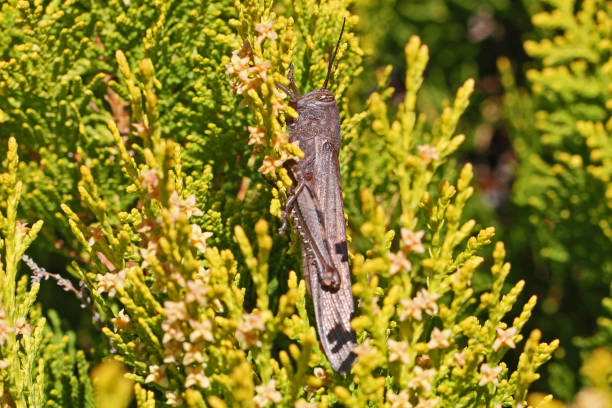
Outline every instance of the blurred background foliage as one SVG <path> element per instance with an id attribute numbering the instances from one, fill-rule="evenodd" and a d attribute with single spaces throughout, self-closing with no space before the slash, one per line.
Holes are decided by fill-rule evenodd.
<path id="1" fill-rule="evenodd" d="M 475 93 L 458 129 L 468 136 L 458 160 L 473 163 L 478 187 L 476 197 L 466 208 L 465 219 L 475 217 L 481 226 L 495 225 L 513 265 L 511 280 L 526 279 L 525 294 L 537 294 L 540 300 L 529 326 L 541 328 L 546 342 L 559 337 L 562 345 L 535 388 L 571 402 L 584 386 L 609 389 L 609 377 L 593 361 L 609 361 L 612 344 L 611 301 L 601 302 L 609 294 L 612 277 L 612 215 L 611 68 L 612 6 L 610 1 L 512 0 L 356 0 L 350 10 L 359 17 L 356 29 L 361 41 L 363 68 L 352 84 L 345 110 L 361 111 L 373 90 L 380 89 L 387 75 L 392 89 L 385 96 L 397 105 L 403 99 L 405 71 L 404 46 L 412 35 L 419 35 L 429 48 L 430 60 L 418 104 L 429 120 L 439 116 L 440 100 L 451 100 L 457 88 L 470 76 L 476 79 Z M 240 107 L 226 75 L 227 57 L 237 48 L 228 19 L 235 17 L 231 1 L 202 4 L 201 9 L 181 10 L 181 2 L 154 2 L 156 7 L 144 8 L 137 1 L 77 1 L 4 2 L 0 16 L 0 138 L 3 157 L 9 135 L 18 136 L 25 193 L 20 209 L 24 219 L 46 221 L 29 254 L 52 272 L 63 272 L 71 258 L 83 256 L 58 205 L 66 202 L 81 218 L 78 185 L 80 164 L 90 167 L 101 196 L 118 212 L 134 202 L 134 197 L 116 194 L 118 186 L 126 183 L 106 121 L 114 119 L 124 139 L 130 134 L 125 87 L 119 86 L 115 50 L 123 49 L 131 66 L 144 57 L 152 59 L 159 83 L 160 121 L 164 133 L 184 145 L 185 172 L 212 184 L 201 207 L 208 210 L 199 223 L 215 234 L 209 243 L 239 251 L 231 235 L 232 220 L 239 219 L 245 230 L 250 231 L 263 210 L 240 194 L 255 180 L 261 180 L 245 142 L 248 111 Z M 43 307 L 62 310 L 62 317 L 76 333 L 80 348 L 105 347 L 96 344 L 91 316 L 50 282 L 43 282 L 41 289 Z M 269 272 L 286 283 L 287 269 Z M 347 201 L 347 213 L 358 213 L 359 204 Z M 275 245 L 288 246 L 287 238 L 275 235 Z M 256 188 L 254 194 L 268 195 L 266 188 Z M 221 112 L 211 99 L 223 101 Z M 239 192 L 235 192 L 235 180 L 241 180 Z"/>
<path id="2" fill-rule="evenodd" d="M 611 281 L 612 237 L 609 224 L 612 219 L 610 172 L 612 71 L 610 49 L 612 6 L 609 1 L 504 1 L 434 0 L 430 1 L 358 1 L 356 5 L 366 56 L 364 60 L 367 71 L 389 64 L 395 67 L 390 80 L 396 91 L 390 100 L 400 98 L 403 92 L 401 47 L 412 34 L 419 34 L 430 48 L 430 60 L 420 102 L 421 109 L 435 117 L 435 101 L 449 96 L 462 79 L 471 76 L 477 78 L 475 92 L 461 125 L 468 137 L 461 160 L 473 162 L 479 189 L 471 208 L 480 223 L 495 225 L 508 245 L 515 279 L 525 278 L 529 291 L 539 295 L 538 315 L 529 323 L 543 330 L 545 338 L 560 337 L 561 346 L 538 386 L 569 402 L 582 384 L 593 384 L 589 375 L 579 375 L 581 365 L 596 346 L 611 347 L 609 318 L 600 318 L 600 331 L 596 330 L 596 320 L 604 313 L 601 304 Z M 359 84 L 358 92 L 368 93 L 372 84 Z"/>

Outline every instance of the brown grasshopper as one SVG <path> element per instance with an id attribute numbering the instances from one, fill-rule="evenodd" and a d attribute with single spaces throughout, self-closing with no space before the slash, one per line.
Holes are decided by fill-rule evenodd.
<path id="1" fill-rule="evenodd" d="M 292 218 L 294 229 L 302 236 L 303 271 L 308 290 L 312 297 L 319 337 L 324 351 L 333 369 L 337 372 L 344 374 L 348 372 L 356 358 L 352 351 L 356 344 L 356 336 L 350 325 L 354 311 L 347 247 L 345 222 L 339 164 L 339 153 L 341 141 L 340 117 L 334 95 L 326 89 L 345 25 L 345 20 L 335 50 L 330 59 L 326 78 L 322 88 L 301 96 L 293 79 L 293 66 L 291 65 L 288 75 L 290 90 L 280 84 L 276 85 L 290 97 L 289 104 L 299 115 L 297 119 L 287 118 L 291 142 L 297 142 L 304 155 L 302 159 L 289 165 L 289 173 L 294 183 L 285 207 L 281 232 L 285 230 L 287 213 Z"/>

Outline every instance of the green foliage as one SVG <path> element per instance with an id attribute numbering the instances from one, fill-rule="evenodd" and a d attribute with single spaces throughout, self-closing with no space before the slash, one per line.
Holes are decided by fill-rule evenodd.
<path id="1" fill-rule="evenodd" d="M 63 335 L 60 330 L 58 317 L 54 314 L 50 314 L 53 330 L 48 327 L 39 307 L 34 304 L 40 283 L 32 279 L 32 285 L 28 288 L 28 278 L 25 274 L 18 279 L 18 267 L 22 257 L 42 227 L 42 221 L 38 221 L 31 227 L 17 219 L 17 209 L 23 190 L 23 184 L 18 179 L 18 167 L 17 144 L 14 138 L 10 138 L 6 158 L 6 172 L 0 175 L 0 192 L 8 200 L 3 202 L 2 212 L 0 216 L 0 248 L 3 261 L 0 265 L 0 283 L 2 287 L 0 299 L 0 398 L 4 406 L 29 407 L 93 407 L 91 386 L 88 375 L 88 364 L 83 353 L 75 350 L 75 334 Z"/>
<path id="2" fill-rule="evenodd" d="M 48 316 L 52 327 L 46 329 L 45 338 L 46 340 L 43 355 L 45 363 L 45 381 L 46 407 L 94 407 L 92 386 L 89 380 L 89 364 L 83 351 L 76 349 L 76 337 L 73 332 L 63 333 L 61 329 L 59 317 L 56 312 L 51 311 Z"/>
<path id="3" fill-rule="evenodd" d="M 65 239 L 72 239 L 65 220 L 57 217 L 60 201 L 77 206 L 76 181 L 78 177 L 78 162 L 90 162 L 99 172 L 103 189 L 109 196 L 122 180 L 112 176 L 119 172 L 107 148 L 112 140 L 102 127 L 109 115 L 104 108 L 105 72 L 112 70 L 103 57 L 101 46 L 94 44 L 95 30 L 88 14 L 83 13 L 77 2 L 52 2 L 45 5 L 19 1 L 3 3 L 0 18 L 4 31 L 0 47 L 2 58 L 0 73 L 0 132 L 5 136 L 18 135 L 21 143 L 21 155 L 28 158 L 20 166 L 20 178 L 26 187 L 25 199 L 21 203 L 26 218 L 44 218 L 46 226 L 43 232 L 46 246 L 63 248 Z M 109 202 L 117 207 L 119 203 Z"/>
<path id="4" fill-rule="evenodd" d="M 499 66 L 506 91 L 505 106 L 508 123 L 512 129 L 513 144 L 518 158 L 513 198 L 520 210 L 521 220 L 512 234 L 520 246 L 531 245 L 538 266 L 553 273 L 546 285 L 545 314 L 570 315 L 571 319 L 557 319 L 553 325 L 537 322 L 547 332 L 553 331 L 571 351 L 571 339 L 578 334 L 588 335 L 589 325 L 600 312 L 600 300 L 612 280 L 612 189 L 610 185 L 612 141 L 612 51 L 612 5 L 607 1 L 588 0 L 578 4 L 573 1 L 558 1 L 542 2 L 543 11 L 534 14 L 531 19 L 537 30 L 534 39 L 524 42 L 525 50 L 534 60 L 534 66 L 525 73 L 529 82 L 528 91 L 517 90 L 508 59 L 499 60 Z M 564 376 L 574 377 L 575 368 L 568 368 Z M 563 393 L 563 398 L 569 399 L 572 393 Z"/>
<path id="5" fill-rule="evenodd" d="M 391 106 L 390 68 L 382 71 L 363 111 L 354 108 L 349 87 L 362 71 L 362 48 L 354 30 L 358 19 L 348 11 L 349 1 L 247 2 L 51 2 L 43 4 L 21 0 L 2 4 L 0 20 L 7 33 L 0 41 L 0 104 L 0 132 L 20 137 L 23 163 L 18 166 L 14 138 L 8 146 L 9 170 L 0 193 L 8 204 L 3 229 L 6 271 L 2 302 L 9 328 L 20 318 L 36 326 L 32 339 L 9 329 L 1 357 L 18 367 L 1 379 L 18 406 L 123 406 L 130 404 L 131 393 L 108 386 L 123 369 L 105 362 L 93 372 L 93 386 L 87 381 L 85 354 L 75 351 L 73 334 L 61 335 L 56 317 L 50 330 L 33 304 L 38 285 L 28 291 L 26 278 L 15 288 L 17 262 L 42 225 L 15 224 L 22 179 L 26 192 L 19 208 L 26 219 L 44 218 L 41 253 L 60 251 L 71 261 L 67 271 L 90 291 L 94 312 L 115 359 L 126 365 L 138 407 L 171 406 L 391 406 L 525 406 L 529 386 L 538 378 L 537 369 L 549 359 L 559 342 L 540 343 L 540 331 L 523 332 L 535 306 L 535 296 L 522 305 L 518 300 L 524 281 L 505 287 L 509 269 L 503 244 L 491 245 L 496 231 L 465 219 L 465 206 L 473 194 L 471 164 L 458 169 L 452 158 L 466 138 L 456 130 L 475 85 L 467 79 L 452 103 L 442 103 L 439 118 L 428 117 L 416 106 L 430 52 L 415 36 L 406 44 L 406 91 L 398 108 Z M 318 345 L 310 298 L 299 272 L 298 236 L 281 237 L 275 231 L 292 182 L 283 163 L 301 157 L 300 147 L 289 143 L 285 119 L 295 115 L 275 83 L 287 84 L 288 65 L 294 62 L 296 82 L 303 94 L 321 86 L 344 17 L 347 25 L 334 67 L 330 90 L 336 95 L 343 120 L 341 159 L 357 313 L 352 325 L 358 333 L 357 363 L 346 378 L 333 372 Z M 527 337 L 516 367 L 502 358 Z"/>
<path id="6" fill-rule="evenodd" d="M 176 140 L 187 144 L 184 166 L 201 172 L 203 161 L 214 168 L 216 175 L 225 174 L 226 179 L 216 178 L 214 183 L 222 189 L 245 172 L 244 166 L 229 165 L 239 157 L 245 158 L 246 145 L 235 141 L 244 134 L 245 117 L 230 89 L 225 72 L 224 59 L 235 44 L 228 21 L 232 9 L 229 1 L 212 3 L 158 2 L 152 7 L 144 7 L 138 2 L 51 2 L 45 5 L 23 1 L 3 3 L 0 18 L 5 35 L 0 40 L 0 131 L 4 135 L 20 135 L 23 156 L 30 159 L 22 163 L 20 177 L 26 186 L 27 197 L 21 204 L 26 218 L 41 217 L 45 222 L 43 245 L 70 253 L 77 245 L 58 206 L 62 202 L 79 211 L 81 205 L 77 186 L 80 165 L 86 164 L 96 178 L 100 194 L 115 214 L 135 199 L 132 195 L 117 195 L 116 191 L 125 183 L 117 159 L 118 151 L 105 124 L 111 117 L 116 120 L 120 133 L 125 136 L 131 133 L 130 115 L 137 117 L 137 112 L 128 112 L 126 102 L 131 94 L 117 84 L 116 49 L 128 50 L 128 57 L 135 62 L 147 56 L 158 66 L 157 85 L 164 94 L 160 101 L 158 126 Z M 229 240 L 230 228 L 216 238 Z M 235 212 L 230 203 L 222 200 L 231 215 Z"/>
<path id="7" fill-rule="evenodd" d="M 474 85 L 470 79 L 458 92 L 455 104 L 445 109 L 439 121 L 429 130 L 415 112 L 416 98 L 427 61 L 427 49 L 414 37 L 406 48 L 409 90 L 395 118 L 390 118 L 379 96 L 373 96 L 369 111 L 346 117 L 344 128 L 345 141 L 362 149 L 375 137 L 385 144 L 369 156 L 348 151 L 345 166 L 363 168 L 370 180 L 379 169 L 375 165 L 366 169 L 362 163 L 377 154 L 388 164 L 389 180 L 379 186 L 381 203 L 377 204 L 371 190 L 346 182 L 348 196 L 361 203 L 362 220 L 357 229 L 369 249 L 353 256 L 354 293 L 360 300 L 360 311 L 353 324 L 359 334 L 358 361 L 348 378 L 334 374 L 318 346 L 304 281 L 291 271 L 286 282 L 269 274 L 275 264 L 296 256 L 281 247 L 274 250 L 286 256 L 270 258 L 275 242 L 264 219 L 257 221 L 252 232 L 235 223 L 234 236 L 241 255 L 224 248 L 206 246 L 206 241 L 217 231 L 203 232 L 197 218 L 216 213 L 204 197 L 213 184 L 210 179 L 196 181 L 185 173 L 179 144 L 163 137 L 159 111 L 161 104 L 151 58 L 142 60 L 135 76 L 121 51 L 116 55 L 138 138 L 123 138 L 115 121 L 109 123 L 128 184 L 124 194 L 136 194 L 138 201 L 115 217 L 102 196 L 90 168 L 83 164 L 78 187 L 82 202 L 95 219 L 91 221 L 62 205 L 87 263 L 72 263 L 72 272 L 88 286 L 117 358 L 133 370 L 128 376 L 139 384 L 136 401 L 144 407 L 152 400 L 148 390 L 166 405 L 211 406 L 241 405 L 261 407 L 273 402 L 285 407 L 315 403 L 355 406 L 417 403 L 421 406 L 464 406 L 524 403 L 529 385 L 538 377 L 535 372 L 557 346 L 557 342 L 540 344 L 537 330 L 529 339 L 516 369 L 511 369 L 500 359 L 523 338 L 521 331 L 536 302 L 532 298 L 510 325 L 501 321 L 513 307 L 524 284 L 520 282 L 505 295 L 502 286 L 509 270 L 501 243 L 495 251 L 491 291 L 479 290 L 480 307 L 470 282 L 483 259 L 475 253 L 490 243 L 495 231 L 490 228 L 474 232 L 475 221 L 460 222 L 464 205 L 473 192 L 471 165 L 464 168 L 455 186 L 435 179 L 436 171 L 465 139 L 453 133 Z M 291 23 L 274 26 L 270 9 L 238 5 L 238 29 L 246 45 L 234 53 L 227 69 L 237 94 L 242 94 L 254 120 L 249 129 L 254 158 L 265 156 L 259 172 L 277 181 L 267 208 L 277 217 L 290 182 L 282 162 L 301 153 L 289 143 L 278 113 L 293 114 L 274 87 L 274 80 L 285 81 L 274 69 L 283 64 L 283 47 L 293 39 Z M 395 233 L 384 225 L 402 227 L 397 253 L 389 252 Z M 321 61 L 308 70 L 319 84 L 327 65 Z M 316 31 L 331 40 L 337 30 Z M 247 193 L 246 197 L 260 202 L 266 198 Z M 250 306 L 245 294 L 252 288 L 253 302 Z M 343 67 L 344 48 L 339 53 L 339 67 Z M 343 78 L 332 88 L 341 93 Z"/>
<path id="8" fill-rule="evenodd" d="M 23 185 L 17 178 L 18 159 L 17 154 L 17 143 L 13 137 L 8 142 L 8 150 L 6 158 L 6 172 L 0 175 L 0 190 L 7 199 L 3 204 L 0 222 L 2 261 L 0 265 L 0 278 L 2 287 L 0 301 L 0 349 L 2 369 L 2 398 L 4 404 L 13 403 L 18 407 L 42 406 L 44 399 L 44 360 L 39 357 L 43 348 L 43 334 L 45 319 L 32 308 L 40 285 L 35 284 L 29 289 L 27 275 L 17 279 L 18 266 L 22 256 L 42 227 L 42 221 L 38 221 L 31 227 L 17 219 L 17 207 L 22 193 Z"/>
<path id="9" fill-rule="evenodd" d="M 412 36 L 418 34 L 430 48 L 432 66 L 428 67 L 429 83 L 424 86 L 428 103 L 438 96 L 448 94 L 451 87 L 466 77 L 483 77 L 486 73 L 487 67 L 479 66 L 479 54 L 487 52 L 494 54 L 496 50 L 489 48 L 491 44 L 507 46 L 511 34 L 510 30 L 526 26 L 526 21 L 522 17 L 524 3 L 526 8 L 532 8 L 534 3 L 526 1 L 512 2 L 496 0 L 482 2 L 478 1 L 436 0 L 425 2 L 418 2 L 391 0 L 378 1 L 362 0 L 356 2 L 356 9 L 360 17 L 358 28 L 363 35 L 363 47 L 367 55 L 371 55 L 374 68 L 389 64 L 403 71 L 408 68 L 402 58 L 400 51 Z M 439 109 L 435 106 L 427 106 L 432 109 Z M 506 25 L 510 19 L 515 20 Z"/>
<path id="10" fill-rule="evenodd" d="M 540 29 L 542 41 L 526 41 L 525 50 L 539 62 L 539 66 L 527 72 L 531 92 L 527 101 L 514 91 L 507 61 L 502 60 L 500 65 L 510 92 L 507 102 L 509 121 L 515 129 L 514 144 L 519 157 L 514 198 L 519 206 L 528 207 L 538 249 L 537 255 L 560 265 L 559 269 L 577 269 L 587 276 L 581 276 L 579 285 L 612 280 L 611 246 L 612 228 L 608 225 L 612 209 L 609 154 L 610 144 L 610 104 L 612 77 L 610 30 L 612 10 L 607 2 L 599 1 L 585 1 L 575 16 L 573 1 L 556 1 L 551 11 L 533 15 L 533 22 Z"/>
<path id="11" fill-rule="evenodd" d="M 382 0 L 360 0 L 355 2 L 355 10 L 360 18 L 356 28 L 359 34 L 364 52 L 364 68 L 368 73 L 386 65 L 394 66 L 389 80 L 400 97 L 404 90 L 403 74 L 410 68 L 405 65 L 402 50 L 412 36 L 418 35 L 429 48 L 430 58 L 426 74 L 427 80 L 423 85 L 418 102 L 419 110 L 432 122 L 441 112 L 440 100 L 452 98 L 454 89 L 468 77 L 473 77 L 477 81 L 468 111 L 462 116 L 461 129 L 468 137 L 462 148 L 462 156 L 467 154 L 476 167 L 477 181 L 486 191 L 486 171 L 495 172 L 499 154 L 507 148 L 508 141 L 505 136 L 500 114 L 501 110 L 500 85 L 495 66 L 496 59 L 504 54 L 520 64 L 524 59 L 521 44 L 521 35 L 531 28 L 528 16 L 529 10 L 538 8 L 537 2 L 529 1 L 488 0 L 484 1 L 464 0 L 430 0 L 426 1 Z M 490 190 L 483 194 L 477 193 L 474 201 L 468 207 L 467 212 L 479 213 L 481 222 L 495 220 L 495 208 L 504 206 L 506 191 L 502 192 L 501 200 Z M 372 91 L 372 81 L 359 81 L 355 87 L 365 100 Z M 390 109 L 395 107 L 397 100 L 393 97 Z M 353 98 L 353 103 L 357 104 L 357 98 Z"/>

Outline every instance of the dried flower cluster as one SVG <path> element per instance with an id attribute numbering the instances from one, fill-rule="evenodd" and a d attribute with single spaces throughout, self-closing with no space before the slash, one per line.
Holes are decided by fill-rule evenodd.
<path id="1" fill-rule="evenodd" d="M 273 47 L 277 47 L 277 44 L 266 44 L 267 39 L 271 42 L 275 42 L 279 39 L 274 27 L 274 22 L 270 20 L 261 22 L 255 24 L 256 37 L 244 36 L 242 48 L 232 52 L 230 63 L 226 65 L 226 72 L 232 79 L 232 89 L 239 95 L 244 95 L 246 104 L 259 113 L 255 116 L 261 120 L 256 126 L 248 126 L 248 144 L 253 146 L 252 154 L 265 153 L 259 172 L 264 175 L 275 176 L 286 160 L 298 158 L 299 151 L 291 146 L 287 146 L 290 137 L 279 121 L 281 114 L 288 111 L 289 107 L 286 101 L 286 95 L 277 88 L 276 81 L 283 76 L 275 72 L 267 74 L 272 65 L 271 61 L 266 59 L 271 57 L 268 50 Z M 260 94 L 267 95 L 266 101 L 261 99 Z M 272 19 L 276 17 L 272 14 L 268 17 Z M 280 39 L 281 44 L 287 40 Z"/>

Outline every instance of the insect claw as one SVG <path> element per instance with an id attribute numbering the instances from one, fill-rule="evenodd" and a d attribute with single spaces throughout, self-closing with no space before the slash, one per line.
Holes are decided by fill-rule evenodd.
<path id="1" fill-rule="evenodd" d="M 282 211 L 281 216 L 282 225 L 281 226 L 278 231 L 278 232 L 280 235 L 284 235 L 286 231 L 287 223 L 287 215 L 286 211 Z"/>
<path id="2" fill-rule="evenodd" d="M 293 91 L 295 96 L 298 97 L 300 96 L 299 90 L 298 90 L 293 78 L 293 63 L 291 63 L 289 69 L 288 75 L 287 78 L 288 78 L 290 82 L 290 86 Z"/>
<path id="3" fill-rule="evenodd" d="M 289 70 L 287 78 L 288 78 L 290 82 L 293 82 L 293 63 L 290 63 Z"/>

